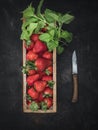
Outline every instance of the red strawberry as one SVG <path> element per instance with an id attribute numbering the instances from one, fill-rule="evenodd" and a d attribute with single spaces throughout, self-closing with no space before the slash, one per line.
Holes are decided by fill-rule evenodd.
<path id="1" fill-rule="evenodd" d="M 44 81 L 38 80 L 40 81 L 35 81 L 34 84 L 34 88 L 35 88 L 37 92 L 42 92 L 45 88 L 47 84 L 47 83 L 48 82 Z"/>
<path id="2" fill-rule="evenodd" d="M 28 70 L 28 75 L 33 75 L 37 72 L 35 70 Z"/>
<path id="3" fill-rule="evenodd" d="M 50 108 L 53 104 L 53 99 L 51 98 L 44 98 L 43 100 L 47 107 L 48 108 Z"/>
<path id="4" fill-rule="evenodd" d="M 52 81 L 53 79 L 53 77 L 51 76 L 43 76 L 42 80 L 47 81 Z"/>
<path id="5" fill-rule="evenodd" d="M 53 68 L 54 67 L 50 66 L 45 70 L 45 73 L 48 75 L 52 75 L 53 73 Z"/>
<path id="6" fill-rule="evenodd" d="M 34 53 L 31 51 L 29 51 L 26 55 L 26 60 L 33 61 L 37 59 L 38 58 L 38 54 Z"/>
<path id="7" fill-rule="evenodd" d="M 38 101 L 40 102 L 43 101 L 44 97 L 43 93 L 41 92 L 39 95 Z"/>
<path id="8" fill-rule="evenodd" d="M 27 93 L 33 98 L 33 100 L 37 99 L 39 97 L 39 93 L 32 87 L 33 88 L 28 89 Z"/>
<path id="9" fill-rule="evenodd" d="M 42 57 L 48 59 L 52 60 L 53 58 L 53 53 L 48 51 L 47 51 L 43 53 Z"/>
<path id="10" fill-rule="evenodd" d="M 38 71 L 43 71 L 44 70 L 52 64 L 52 62 L 53 61 L 42 58 L 38 58 L 35 62 L 35 64 L 37 68 Z"/>
<path id="11" fill-rule="evenodd" d="M 35 44 L 33 48 L 33 52 L 35 53 L 39 53 L 43 52 L 47 50 L 47 47 L 45 43 L 39 40 L 38 39 L 35 43 Z"/>
<path id="12" fill-rule="evenodd" d="M 52 97 L 53 95 L 53 89 L 49 88 L 51 87 L 46 87 L 43 93 L 44 95 L 44 96 L 48 97 Z"/>
<path id="13" fill-rule="evenodd" d="M 34 46 L 34 42 L 31 42 L 30 45 L 25 44 L 26 51 L 27 50 L 31 50 Z"/>
<path id="14" fill-rule="evenodd" d="M 32 86 L 34 82 L 35 81 L 39 79 L 39 74 L 35 74 L 31 76 L 28 76 L 26 80 L 28 85 L 28 86 Z"/>
<path id="15" fill-rule="evenodd" d="M 39 34 L 32 34 L 31 36 L 31 40 L 35 42 L 38 40 L 39 40 Z"/>
<path id="16" fill-rule="evenodd" d="M 39 79 L 43 79 L 41 78 L 46 75 L 44 71 L 40 71 L 42 72 L 39 72 Z"/>
<path id="17" fill-rule="evenodd" d="M 41 58 L 44 52 L 40 52 L 39 54 L 38 52 L 38 56 Z"/>
<path id="18" fill-rule="evenodd" d="M 33 62 L 29 61 L 26 61 L 25 66 L 22 67 L 22 72 L 26 74 L 27 75 L 32 75 L 36 73 L 35 69 L 36 71 L 36 68 Z"/>

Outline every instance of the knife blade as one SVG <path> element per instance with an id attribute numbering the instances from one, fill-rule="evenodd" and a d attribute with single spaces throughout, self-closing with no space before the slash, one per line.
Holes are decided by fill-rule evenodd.
<path id="1" fill-rule="evenodd" d="M 76 52 L 74 49 L 72 56 L 72 72 L 73 84 L 73 88 L 72 101 L 74 103 L 78 101 L 78 72 L 77 61 L 77 57 Z"/>

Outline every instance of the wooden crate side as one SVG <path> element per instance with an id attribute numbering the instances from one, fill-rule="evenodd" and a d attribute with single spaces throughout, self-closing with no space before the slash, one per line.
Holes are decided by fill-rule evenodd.
<path id="1" fill-rule="evenodd" d="M 28 113 L 55 113 L 57 110 L 57 94 L 56 96 L 57 92 L 56 77 L 56 49 L 54 49 L 53 54 L 53 79 L 55 83 L 53 89 L 53 108 L 46 111 L 39 110 L 37 111 L 31 111 L 28 107 L 26 103 L 26 74 L 23 74 L 23 112 Z M 23 67 L 25 65 L 26 59 L 26 50 L 24 46 L 25 42 L 24 40 L 23 42 Z"/>
<path id="2" fill-rule="evenodd" d="M 23 73 L 23 111 L 25 112 L 27 110 L 26 99 L 26 74 Z M 25 41 L 23 41 L 23 47 L 22 45 L 23 55 L 23 67 L 25 65 L 26 59 L 26 49 L 24 47 Z"/>
<path id="3" fill-rule="evenodd" d="M 53 54 L 53 80 L 55 83 L 53 89 L 53 111 L 56 112 L 57 110 L 57 83 L 56 78 L 57 80 L 56 75 L 56 49 L 54 49 Z"/>

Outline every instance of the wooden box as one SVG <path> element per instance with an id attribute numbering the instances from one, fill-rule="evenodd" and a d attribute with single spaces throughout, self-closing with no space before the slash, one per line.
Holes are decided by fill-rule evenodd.
<path id="1" fill-rule="evenodd" d="M 41 110 L 35 111 L 30 110 L 30 109 L 26 103 L 26 74 L 23 73 L 23 112 L 28 113 L 55 113 L 57 110 L 57 94 L 56 90 L 57 92 L 56 79 L 56 49 L 54 49 L 53 54 L 53 80 L 55 83 L 53 87 L 53 107 L 52 108 L 45 111 Z M 24 40 L 23 42 L 23 67 L 25 65 L 26 59 L 26 50 L 24 46 L 25 42 Z"/>

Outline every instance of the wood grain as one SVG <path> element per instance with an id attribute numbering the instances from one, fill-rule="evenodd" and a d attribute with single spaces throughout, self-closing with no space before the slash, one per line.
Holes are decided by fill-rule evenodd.
<path id="1" fill-rule="evenodd" d="M 78 76 L 75 74 L 73 74 L 73 91 L 72 102 L 75 103 L 78 101 Z"/>

